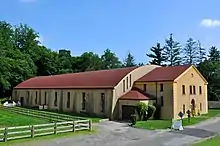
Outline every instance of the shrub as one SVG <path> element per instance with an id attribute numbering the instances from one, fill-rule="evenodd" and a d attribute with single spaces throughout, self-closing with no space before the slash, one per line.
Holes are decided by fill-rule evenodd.
<path id="1" fill-rule="evenodd" d="M 148 109 L 148 107 L 146 103 L 140 102 L 139 102 L 136 107 L 137 109 L 138 117 L 139 115 L 141 122 L 143 120 L 144 116 L 145 116 Z"/>
<path id="2" fill-rule="evenodd" d="M 131 115 L 131 126 L 135 125 L 136 124 L 137 118 L 135 114 L 133 115 Z"/>
<path id="3" fill-rule="evenodd" d="M 156 107 L 153 105 L 148 105 L 148 110 L 147 114 L 148 112 L 146 119 L 146 120 L 154 116 L 155 110 L 156 112 Z"/>
<path id="4" fill-rule="evenodd" d="M 156 109 L 154 115 L 154 119 L 159 120 L 161 116 L 161 107 L 159 105 L 155 104 L 154 107 L 156 107 Z"/>

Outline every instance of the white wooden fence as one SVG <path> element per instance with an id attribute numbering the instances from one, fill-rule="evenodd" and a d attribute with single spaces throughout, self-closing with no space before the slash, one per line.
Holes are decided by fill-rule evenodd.
<path id="1" fill-rule="evenodd" d="M 91 125 L 91 121 L 89 120 L 79 120 L 77 121 L 69 121 L 54 123 L 45 124 L 33 125 L 24 126 L 12 127 L 0 128 L 0 141 L 2 141 L 6 142 L 9 140 L 19 139 L 24 138 L 33 138 L 39 136 L 55 134 L 67 132 L 73 132 L 81 130 L 91 130 L 92 126 Z"/>

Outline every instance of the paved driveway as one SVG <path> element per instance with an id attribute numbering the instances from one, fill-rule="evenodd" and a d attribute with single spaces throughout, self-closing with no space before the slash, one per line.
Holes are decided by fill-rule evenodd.
<path id="1" fill-rule="evenodd" d="M 215 119 L 204 122 L 195 126 L 186 127 L 183 131 L 167 131 L 163 130 L 159 131 L 151 131 L 139 129 L 132 128 L 128 126 L 124 123 L 119 123 L 111 121 L 101 122 L 103 123 L 98 124 L 99 128 L 99 132 L 97 134 L 89 135 L 80 135 L 68 138 L 61 138 L 44 141 L 33 141 L 28 143 L 24 143 L 15 145 L 16 146 L 147 146 L 145 145 L 154 146 L 185 146 L 191 144 L 191 143 L 214 135 L 220 132 L 220 118 L 215 118 Z"/>

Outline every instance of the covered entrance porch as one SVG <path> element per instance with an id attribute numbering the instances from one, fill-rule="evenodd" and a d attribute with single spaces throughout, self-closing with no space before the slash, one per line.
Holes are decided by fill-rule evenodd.
<path id="1" fill-rule="evenodd" d="M 157 100 L 154 98 L 152 98 L 152 96 L 148 94 L 143 92 L 142 90 L 138 89 L 132 89 L 132 90 L 128 92 L 119 98 L 119 119 L 122 120 L 131 120 L 131 115 L 136 113 L 136 106 L 139 102 L 143 102 L 147 104 L 152 103 Z"/>

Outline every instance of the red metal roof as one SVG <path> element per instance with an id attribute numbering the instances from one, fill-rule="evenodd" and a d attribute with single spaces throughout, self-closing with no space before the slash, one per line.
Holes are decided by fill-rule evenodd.
<path id="1" fill-rule="evenodd" d="M 151 99 L 140 92 L 136 90 L 130 90 L 130 91 L 123 95 L 118 99 L 123 100 L 149 100 Z"/>
<path id="2" fill-rule="evenodd" d="M 138 67 L 130 67 L 128 68 L 122 68 L 107 70 L 93 71 L 77 73 L 65 74 L 49 76 L 42 76 L 31 78 L 21 83 L 14 88 L 16 89 L 45 89 L 72 88 L 100 88 L 112 88 L 118 84 L 120 80 L 130 72 L 137 68 Z"/>
<path id="3" fill-rule="evenodd" d="M 138 81 L 154 82 L 159 81 L 173 81 L 179 76 L 192 65 L 181 65 L 179 66 L 174 66 L 162 67 L 158 67 L 153 70 L 144 76 L 137 80 Z"/>

